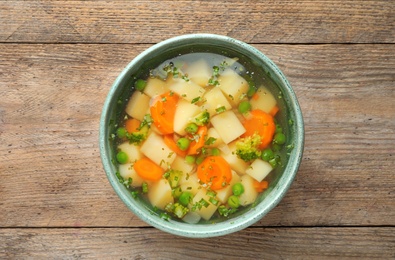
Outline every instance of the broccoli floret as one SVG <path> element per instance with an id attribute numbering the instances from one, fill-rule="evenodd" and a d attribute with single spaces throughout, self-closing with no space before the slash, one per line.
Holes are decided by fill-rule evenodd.
<path id="1" fill-rule="evenodd" d="M 259 146 L 261 143 L 261 138 L 256 132 L 252 135 L 242 139 L 236 143 L 236 153 L 238 157 L 247 162 L 258 158 L 261 156 L 261 151 L 259 150 Z"/>
<path id="2" fill-rule="evenodd" d="M 199 126 L 206 125 L 209 123 L 210 118 L 210 114 L 206 111 L 203 112 L 199 114 L 195 117 L 194 122 L 195 123 Z"/>

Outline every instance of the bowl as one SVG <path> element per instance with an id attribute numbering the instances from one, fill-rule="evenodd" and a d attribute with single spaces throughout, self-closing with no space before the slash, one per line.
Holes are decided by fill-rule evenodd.
<path id="1" fill-rule="evenodd" d="M 301 110 L 294 92 L 286 77 L 272 61 L 257 49 L 241 41 L 225 36 L 210 34 L 192 34 L 179 36 L 165 40 L 145 50 L 131 61 L 116 79 L 109 92 L 104 104 L 100 122 L 99 139 L 100 153 L 104 169 L 108 179 L 115 192 L 131 212 L 148 224 L 160 230 L 179 236 L 197 238 L 203 238 L 227 235 L 241 230 L 257 222 L 276 206 L 285 195 L 293 181 L 301 162 L 304 144 L 304 125 Z M 117 170 L 114 160 L 115 156 L 114 144 L 111 137 L 115 130 L 115 123 L 118 119 L 127 99 L 131 94 L 133 82 L 149 70 L 158 66 L 164 61 L 183 54 L 205 52 L 218 54 L 232 58 L 237 56 L 242 64 L 269 80 L 270 90 L 273 94 L 278 96 L 279 113 L 276 117 L 287 137 L 286 143 L 282 152 L 285 158 L 282 167 L 270 175 L 269 187 L 261 194 L 253 205 L 247 207 L 231 217 L 203 223 L 189 224 L 182 221 L 170 219 L 164 219 L 147 203 L 142 199 L 136 199 L 130 191 L 119 180 L 116 174 Z"/>

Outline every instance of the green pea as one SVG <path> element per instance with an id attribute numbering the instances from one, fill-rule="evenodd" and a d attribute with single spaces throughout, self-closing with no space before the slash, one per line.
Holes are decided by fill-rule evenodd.
<path id="1" fill-rule="evenodd" d="M 247 92 L 247 96 L 250 98 L 256 93 L 256 89 L 253 84 L 254 83 L 250 84 L 249 89 Z"/>
<path id="2" fill-rule="evenodd" d="M 240 102 L 240 103 L 238 107 L 238 111 L 243 114 L 247 113 L 251 108 L 251 104 L 247 101 L 244 101 Z"/>
<path id="3" fill-rule="evenodd" d="M 198 128 L 197 124 L 193 123 L 190 123 L 190 125 L 189 123 L 185 129 L 186 132 L 192 134 L 193 134 L 197 133 L 198 129 Z"/>
<path id="4" fill-rule="evenodd" d="M 276 128 L 275 133 L 282 133 L 282 127 L 278 124 L 276 124 Z"/>
<path id="5" fill-rule="evenodd" d="M 239 196 L 244 193 L 244 187 L 241 183 L 237 183 L 232 186 L 232 191 L 235 196 Z"/>
<path id="6" fill-rule="evenodd" d="M 196 159 L 195 157 L 191 155 L 187 155 L 185 158 L 185 161 L 189 164 L 194 164 Z"/>
<path id="7" fill-rule="evenodd" d="M 190 140 L 187 138 L 183 137 L 177 140 L 177 145 L 180 149 L 180 150 L 184 151 L 187 150 L 190 144 Z"/>
<path id="8" fill-rule="evenodd" d="M 273 151 L 276 152 L 280 151 L 281 150 L 281 146 L 279 144 L 275 143 L 273 143 L 272 146 L 271 145 Z"/>
<path id="9" fill-rule="evenodd" d="M 263 149 L 261 156 L 262 160 L 267 161 L 268 161 L 274 157 L 274 155 L 273 151 L 269 148 L 268 148 L 264 150 Z"/>
<path id="10" fill-rule="evenodd" d="M 275 143 L 281 145 L 285 143 L 286 139 L 285 135 L 283 133 L 279 132 L 280 133 L 276 133 L 273 140 L 274 142 Z"/>
<path id="11" fill-rule="evenodd" d="M 196 164 L 199 164 L 203 162 L 205 158 L 205 155 L 201 155 L 197 157 L 196 160 Z"/>
<path id="12" fill-rule="evenodd" d="M 179 200 L 180 204 L 184 205 L 182 206 L 187 206 L 192 200 L 193 196 L 191 192 L 185 191 L 184 193 L 183 191 L 179 197 Z"/>
<path id="13" fill-rule="evenodd" d="M 220 154 L 220 150 L 217 148 L 212 148 L 211 151 L 211 155 L 215 156 L 219 156 Z"/>
<path id="14" fill-rule="evenodd" d="M 235 195 L 233 195 L 229 197 L 227 203 L 228 201 L 228 204 L 230 207 L 235 209 L 239 207 L 240 206 L 240 202 L 238 197 Z"/>
<path id="15" fill-rule="evenodd" d="M 147 82 L 141 79 L 139 79 L 135 82 L 135 86 L 136 90 L 141 91 L 141 92 L 145 89 Z"/>
<path id="16" fill-rule="evenodd" d="M 125 128 L 123 127 L 119 127 L 116 132 L 116 133 L 118 137 L 119 138 L 123 138 L 125 137 L 127 132 Z"/>
<path id="17" fill-rule="evenodd" d="M 118 152 L 116 156 L 117 160 L 120 164 L 124 164 L 128 162 L 128 156 L 125 152 L 121 151 L 119 152 Z"/>

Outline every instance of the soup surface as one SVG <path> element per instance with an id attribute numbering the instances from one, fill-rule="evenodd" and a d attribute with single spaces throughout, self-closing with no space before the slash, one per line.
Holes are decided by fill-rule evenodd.
<path id="1" fill-rule="evenodd" d="M 275 96 L 269 89 L 268 84 L 264 77 L 246 69 L 237 59 L 210 53 L 194 53 L 179 56 L 163 63 L 150 71 L 147 78 L 135 79 L 132 87 L 133 91 L 121 115 L 114 134 L 115 141 L 117 173 L 119 179 L 136 197 L 148 201 L 163 217 L 179 219 L 189 223 L 207 222 L 220 218 L 227 218 L 244 208 L 253 205 L 259 195 L 269 187 L 270 175 L 274 174 L 274 169 L 282 168 L 283 156 L 281 152 L 286 141 L 286 137 L 276 119 L 276 115 L 281 112 Z"/>

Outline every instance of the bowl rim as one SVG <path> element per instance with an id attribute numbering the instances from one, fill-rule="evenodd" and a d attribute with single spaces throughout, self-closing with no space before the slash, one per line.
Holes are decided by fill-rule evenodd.
<path id="1" fill-rule="evenodd" d="M 300 165 L 302 158 L 304 146 L 304 125 L 302 113 L 295 92 L 282 72 L 273 61 L 256 48 L 242 41 L 224 35 L 201 33 L 195 34 L 187 34 L 173 37 L 155 44 L 138 54 L 122 71 L 111 86 L 104 103 L 100 119 L 99 138 L 99 145 L 102 164 L 109 182 L 118 196 L 127 207 L 142 220 L 148 224 L 160 230 L 176 235 L 195 238 L 203 238 L 219 236 L 233 233 L 241 230 L 257 222 L 277 205 L 285 195 L 289 189 L 295 177 Z M 136 200 L 130 200 L 128 196 L 123 192 L 118 179 L 112 169 L 111 157 L 108 150 L 108 125 L 111 114 L 111 104 L 117 89 L 129 71 L 135 66 L 139 64 L 151 53 L 169 48 L 176 43 L 187 43 L 191 41 L 214 41 L 234 45 L 235 48 L 241 48 L 257 58 L 264 63 L 268 65 L 271 71 L 281 82 L 282 87 L 286 90 L 288 97 L 291 102 L 287 103 L 294 112 L 295 136 L 294 146 L 289 161 L 294 163 L 288 163 L 282 175 L 274 188 L 275 192 L 271 191 L 264 200 L 247 212 L 240 216 L 221 222 L 214 224 L 189 224 L 171 220 L 167 221 L 150 213 L 147 209 L 141 207 Z"/>

